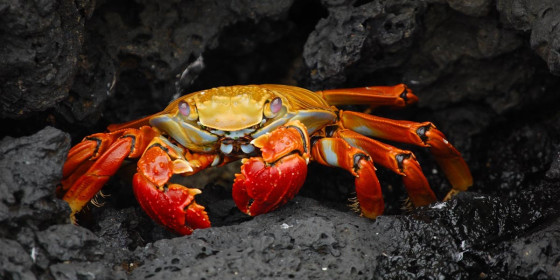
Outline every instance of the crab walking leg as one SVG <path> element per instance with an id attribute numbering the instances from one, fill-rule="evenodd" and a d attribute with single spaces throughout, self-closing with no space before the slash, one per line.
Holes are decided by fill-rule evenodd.
<path id="1" fill-rule="evenodd" d="M 99 157 L 103 155 L 111 146 L 116 141 L 124 134 L 131 135 L 139 134 L 134 130 L 130 130 L 123 129 L 123 130 L 107 133 L 99 133 L 87 136 L 79 143 L 70 149 L 63 167 L 63 179 L 62 183 L 57 190 L 57 193 L 62 197 L 70 187 L 72 187 L 77 180 L 86 173 Z M 141 130 L 140 134 L 144 134 Z M 133 139 L 131 136 L 129 140 Z M 125 142 L 129 141 L 125 139 Z"/>
<path id="2" fill-rule="evenodd" d="M 369 156 L 363 151 L 352 146 L 344 140 L 340 138 L 320 138 L 313 145 L 311 154 L 313 159 L 319 163 L 324 165 L 338 167 L 345 169 L 355 176 L 355 185 L 357 197 L 362 214 L 366 217 L 373 219 L 382 214 L 384 210 L 384 203 L 381 188 L 377 177 L 375 173 L 375 168 Z"/>
<path id="3" fill-rule="evenodd" d="M 402 176 L 404 185 L 414 206 L 418 207 L 427 205 L 437 201 L 437 199 L 421 169 L 420 165 L 412 152 L 399 149 L 395 147 L 367 137 L 353 131 L 346 129 L 340 129 L 335 132 L 333 136 L 341 138 L 354 147 L 365 151 L 371 156 L 374 162 Z"/>
<path id="4" fill-rule="evenodd" d="M 60 187 L 57 192 L 69 205 L 72 211 L 71 216 L 72 221 L 76 223 L 75 215 L 95 196 L 110 177 L 115 174 L 125 159 L 139 157 L 151 139 L 158 133 L 149 127 L 143 127 L 139 129 L 128 129 L 112 133 L 103 134 L 105 133 L 95 134 L 85 138 L 82 142 L 70 150 L 67 160 L 63 168 L 63 179 Z"/>
<path id="5" fill-rule="evenodd" d="M 404 84 L 400 84 L 393 86 L 375 86 L 358 88 L 342 89 L 336 89 L 317 91 L 316 93 L 322 96 L 331 105 L 369 104 L 373 107 L 382 106 L 404 107 L 418 101 L 418 97 Z"/>
<path id="6" fill-rule="evenodd" d="M 204 207 L 197 204 L 194 200 L 194 196 L 202 192 L 197 189 L 191 189 L 178 184 L 166 184 L 173 174 L 184 174 L 189 175 L 207 166 L 200 165 L 200 162 L 211 163 L 217 155 L 213 154 L 189 154 L 190 157 L 198 157 L 198 163 L 188 161 L 182 156 L 183 152 L 180 148 L 170 143 L 164 138 L 157 137 L 153 139 L 138 162 L 138 171 L 133 178 L 133 188 L 136 198 L 143 209 L 153 220 L 179 234 L 184 235 L 191 234 L 194 229 L 210 227 L 210 222 Z M 194 164 L 197 170 L 193 169 Z"/>
<path id="7" fill-rule="evenodd" d="M 372 115 L 348 111 L 339 111 L 340 120 L 340 124 L 344 127 L 364 135 L 398 142 L 411 144 L 428 148 L 446 175 L 453 188 L 453 193 L 466 190 L 472 185 L 473 181 L 469 168 L 459 152 L 446 140 L 444 134 L 435 127 L 432 123 L 428 122 L 419 123 L 415 122 L 399 120 L 393 120 Z"/>
<path id="8" fill-rule="evenodd" d="M 309 155 L 309 138 L 306 127 L 300 121 L 292 121 L 283 126 L 278 128 L 253 140 L 252 143 L 261 150 L 262 157 L 255 157 L 244 159 L 240 174 L 236 174 L 232 192 L 233 199 L 240 210 L 249 215 L 254 216 L 269 212 L 285 204 L 298 193 L 306 178 Z"/>

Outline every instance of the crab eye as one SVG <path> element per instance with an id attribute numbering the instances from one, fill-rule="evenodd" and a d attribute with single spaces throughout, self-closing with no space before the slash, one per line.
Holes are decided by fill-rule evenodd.
<path id="1" fill-rule="evenodd" d="M 185 102 L 180 102 L 178 106 L 180 113 L 184 116 L 188 117 L 190 114 L 190 106 Z"/>
<path id="2" fill-rule="evenodd" d="M 197 119 L 198 117 L 197 111 L 196 108 L 191 105 L 188 102 L 182 101 L 178 104 L 178 109 L 181 115 L 182 115 L 188 119 L 189 120 L 193 121 Z"/>
<path id="3" fill-rule="evenodd" d="M 278 97 L 277 97 L 273 99 L 270 104 L 270 109 L 271 113 L 276 114 L 282 109 L 282 100 Z"/>
<path id="4" fill-rule="evenodd" d="M 265 106 L 264 113 L 265 117 L 270 118 L 272 118 L 276 116 L 282 109 L 282 102 L 281 98 L 277 97 L 276 97 Z"/>

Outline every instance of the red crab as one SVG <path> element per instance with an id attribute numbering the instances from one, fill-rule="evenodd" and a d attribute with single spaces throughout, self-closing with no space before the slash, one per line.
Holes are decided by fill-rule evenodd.
<path id="1" fill-rule="evenodd" d="M 210 227 L 210 221 L 203 207 L 195 202 L 195 197 L 201 190 L 167 182 L 175 174 L 191 175 L 203 169 L 242 159 L 241 173 L 236 174 L 233 190 L 233 199 L 240 210 L 253 216 L 271 211 L 293 198 L 305 181 L 308 161 L 312 160 L 324 165 L 343 168 L 355 176 L 355 185 L 359 208 L 364 216 L 372 219 L 383 213 L 384 203 L 379 182 L 376 176 L 374 162 L 401 175 L 411 201 L 417 207 L 435 202 L 436 198 L 412 153 L 383 143 L 370 137 L 428 147 L 454 188 L 450 194 L 465 190 L 472 185 L 472 177 L 468 167 L 460 154 L 430 122 L 421 123 L 393 120 L 362 113 L 339 110 L 333 105 L 354 104 L 401 107 L 417 101 L 417 97 L 403 84 L 390 86 L 329 90 L 314 92 L 298 87 L 282 85 L 258 85 L 219 87 L 188 94 L 175 100 L 163 111 L 141 119 L 108 127 L 109 132 L 90 135 L 71 149 L 63 169 L 63 180 L 58 190 L 59 195 L 68 202 L 72 210 L 71 218 L 87 204 L 117 170 L 125 159 L 138 159 L 137 172 L 133 178 L 133 190 L 141 206 L 152 219 L 178 234 L 190 234 L 194 229 Z"/>

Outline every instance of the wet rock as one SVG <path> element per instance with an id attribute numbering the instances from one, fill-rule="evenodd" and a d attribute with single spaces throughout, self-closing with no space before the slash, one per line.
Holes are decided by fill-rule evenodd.
<path id="1" fill-rule="evenodd" d="M 557 216 L 560 210 L 554 207 L 560 193 L 555 185 L 526 191 L 522 199 L 507 199 L 496 197 L 488 197 L 474 193 L 464 193 L 451 201 L 416 210 L 411 215 L 399 216 L 382 216 L 373 221 L 362 218 L 351 212 L 343 212 L 324 206 L 311 199 L 298 197 L 291 203 L 276 212 L 260 216 L 239 225 L 218 227 L 197 231 L 192 235 L 158 242 L 135 251 L 138 262 L 146 261 L 131 273 L 134 278 L 155 277 L 159 278 L 188 276 L 195 277 L 250 277 L 311 278 L 316 277 L 334 279 L 351 276 L 373 279 L 381 277 L 388 279 L 417 279 L 423 277 L 455 277 L 461 279 L 477 277 L 482 273 L 490 275 L 502 274 L 509 279 L 526 276 L 525 271 L 504 269 L 492 262 L 496 258 L 509 257 L 509 252 L 502 255 L 488 255 L 482 248 L 491 252 L 505 246 L 511 246 L 513 251 L 517 251 L 521 241 L 510 242 L 508 236 L 533 236 L 529 229 Z M 531 264 L 548 268 L 545 273 L 554 275 L 555 254 L 547 253 L 547 257 L 540 257 Z M 534 245 L 540 248 L 557 245 L 551 238 Z M 552 230 L 547 237 L 553 237 L 557 233 Z"/>
<path id="2" fill-rule="evenodd" d="M 544 228 L 517 240 L 505 246 L 496 248 L 493 252 L 492 258 L 492 262 L 504 267 L 504 271 L 511 271 L 513 275 L 517 275 L 522 279 L 559 279 L 560 275 L 560 271 L 558 265 L 560 246 L 559 242 L 560 238 L 560 220 L 554 219 Z"/>

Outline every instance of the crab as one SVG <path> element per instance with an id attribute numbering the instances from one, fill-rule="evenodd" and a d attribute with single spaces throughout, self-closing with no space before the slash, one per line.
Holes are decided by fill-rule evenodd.
<path id="1" fill-rule="evenodd" d="M 70 150 L 63 168 L 63 179 L 57 190 L 58 195 L 70 205 L 72 222 L 76 222 L 76 216 L 127 159 L 138 159 L 137 171 L 133 177 L 133 190 L 139 204 L 152 219 L 172 231 L 182 235 L 192 234 L 193 230 L 210 227 L 210 221 L 204 207 L 196 203 L 195 198 L 202 190 L 168 182 L 174 174 L 189 176 L 207 168 L 224 165 L 237 160 L 242 160 L 241 170 L 235 177 L 232 192 L 233 200 L 242 212 L 254 216 L 269 212 L 285 204 L 296 195 L 304 183 L 309 161 L 344 169 L 354 175 L 357 207 L 363 216 L 374 219 L 384 212 L 384 201 L 374 162 L 400 175 L 411 202 L 416 208 L 438 201 L 413 153 L 384 143 L 378 139 L 427 147 L 453 187 L 445 199 L 461 191 L 465 191 L 473 182 L 469 168 L 461 155 L 432 123 L 394 120 L 364 113 L 340 110 L 335 105 L 366 104 L 372 107 L 384 106 L 403 107 L 419 100 L 405 84 L 398 85 L 326 90 L 314 92 L 295 86 L 265 84 L 257 85 L 219 87 L 187 94 L 171 102 L 163 111 L 141 119 L 121 124 L 110 125 L 107 132 L 87 136 Z"/>

